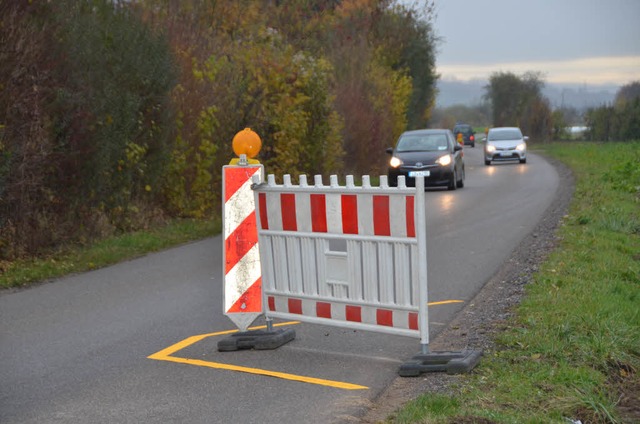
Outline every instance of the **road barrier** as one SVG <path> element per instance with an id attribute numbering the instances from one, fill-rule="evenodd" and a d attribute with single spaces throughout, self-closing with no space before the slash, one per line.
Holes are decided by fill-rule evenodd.
<path id="1" fill-rule="evenodd" d="M 263 172 L 262 165 L 228 165 L 223 167 L 223 235 L 224 239 L 223 250 L 223 257 L 224 281 L 223 286 L 224 312 L 243 332 L 262 312 L 261 273 L 259 257 L 258 240 L 255 209 L 251 187 L 253 175 L 262 178 Z"/>
<path id="2" fill-rule="evenodd" d="M 255 204 L 258 210 L 257 218 L 262 270 L 262 287 L 266 317 L 290 319 L 356 329 L 419 337 L 423 345 L 428 345 L 426 237 L 423 179 L 417 178 L 417 188 L 407 188 L 402 177 L 396 187 L 388 187 L 386 176 L 380 177 L 380 186 L 372 187 L 368 176 L 363 177 L 361 186 L 355 186 L 353 176 L 346 176 L 346 186 L 339 186 L 337 176 L 330 176 L 330 185 L 323 185 L 322 176 L 315 176 L 314 186 L 308 185 L 306 176 L 300 176 L 300 185 L 293 185 L 289 175 L 284 176 L 282 185 L 275 184 L 275 176 L 269 175 L 266 184 L 254 177 Z"/>
<path id="3" fill-rule="evenodd" d="M 400 376 L 416 376 L 429 371 L 466 372 L 479 362 L 481 351 L 429 353 L 429 339 L 426 229 L 424 179 L 428 172 L 414 172 L 415 188 L 407 188 L 404 177 L 398 177 L 398 187 L 388 187 L 387 176 L 380 176 L 380 186 L 372 187 L 368 176 L 362 176 L 362 186 L 355 186 L 353 176 L 346 176 L 346 186 L 339 185 L 337 176 L 332 175 L 328 186 L 324 185 L 320 175 L 315 175 L 313 187 L 308 184 L 306 176 L 300 176 L 298 185 L 292 184 L 290 175 L 284 175 L 282 185 L 276 184 L 274 174 L 263 181 L 263 168 L 258 162 L 247 158 L 259 152 L 260 138 L 246 128 L 234 137 L 234 151 L 240 158 L 223 168 L 224 298 L 225 313 L 241 331 L 217 343 L 219 351 L 233 351 L 241 349 L 274 349 L 295 339 L 295 331 L 288 329 L 273 330 L 272 319 L 279 318 L 421 338 L 422 351 L 400 367 Z M 247 331 L 249 325 L 262 313 L 267 318 L 267 331 Z"/>

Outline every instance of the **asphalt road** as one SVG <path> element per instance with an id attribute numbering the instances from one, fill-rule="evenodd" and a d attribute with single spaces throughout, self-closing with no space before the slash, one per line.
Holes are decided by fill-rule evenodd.
<path id="1" fill-rule="evenodd" d="M 0 423 L 321 423 L 352 422 L 397 375 L 398 366 L 421 350 L 418 339 L 308 324 L 289 324 L 297 333 L 294 341 L 273 351 L 217 352 L 217 343 L 235 326 L 222 314 L 222 241 L 218 236 L 95 271 L 64 278 L 21 291 L 0 293 Z M 455 300 L 468 303 L 542 217 L 561 182 L 554 168 L 540 157 L 530 154 L 527 164 L 507 163 L 484 166 L 480 146 L 465 149 L 467 179 L 465 188 L 455 191 L 429 191 L 426 196 L 429 302 Z M 430 332 L 432 338 L 465 304 L 450 303 L 429 308 Z M 358 389 L 343 388 L 350 384 Z"/>

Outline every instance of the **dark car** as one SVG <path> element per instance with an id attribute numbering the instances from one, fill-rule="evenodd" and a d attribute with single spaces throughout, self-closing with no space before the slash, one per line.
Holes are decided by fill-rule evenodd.
<path id="1" fill-rule="evenodd" d="M 415 179 L 411 174 L 416 171 L 429 171 L 429 176 L 425 178 L 425 187 L 443 186 L 453 190 L 464 187 L 465 170 L 462 151 L 463 147 L 456 141 L 451 131 L 447 129 L 424 129 L 404 132 L 397 142 L 395 148 L 388 148 L 386 152 L 392 155 L 389 164 L 388 173 L 389 185 L 397 186 L 398 176 L 405 176 L 406 186 L 415 186 Z"/>
<path id="2" fill-rule="evenodd" d="M 458 134 L 462 134 L 463 142 L 464 145 L 470 145 L 471 147 L 475 147 L 475 138 L 474 131 L 472 126 L 467 124 L 461 124 L 459 123 L 454 126 L 453 132 L 457 141 L 458 138 Z"/>

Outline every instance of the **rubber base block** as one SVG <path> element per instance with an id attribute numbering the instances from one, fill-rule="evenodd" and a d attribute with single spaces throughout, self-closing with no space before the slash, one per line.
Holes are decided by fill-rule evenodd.
<path id="1" fill-rule="evenodd" d="M 218 342 L 218 351 L 234 351 L 242 349 L 249 349 L 264 350 L 275 349 L 287 343 L 295 338 L 295 330 L 291 329 L 279 329 L 272 331 L 267 331 L 259 330 L 236 333 Z"/>
<path id="2" fill-rule="evenodd" d="M 446 372 L 449 374 L 459 374 L 471 371 L 479 362 L 482 355 L 482 351 L 470 350 L 465 350 L 460 352 L 435 352 L 417 355 L 402 365 L 399 370 L 399 375 L 405 377 L 414 377 L 426 372 Z"/>

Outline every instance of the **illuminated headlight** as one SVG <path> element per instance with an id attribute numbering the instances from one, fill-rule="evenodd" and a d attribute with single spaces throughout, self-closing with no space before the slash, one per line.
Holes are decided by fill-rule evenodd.
<path id="1" fill-rule="evenodd" d="M 516 150 L 520 151 L 524 151 L 526 148 L 526 143 L 522 143 L 518 145 L 517 144 Z"/>
<path id="2" fill-rule="evenodd" d="M 400 166 L 404 162 L 395 156 L 391 158 L 389 164 L 391 167 L 396 168 Z"/>
<path id="3" fill-rule="evenodd" d="M 452 163 L 451 155 L 445 155 L 436 160 L 436 164 L 437 163 L 442 166 L 446 166 Z"/>
<path id="4" fill-rule="evenodd" d="M 494 151 L 496 150 L 495 146 L 491 145 L 487 145 L 486 147 L 486 151 L 490 153 L 496 152 Z"/>

